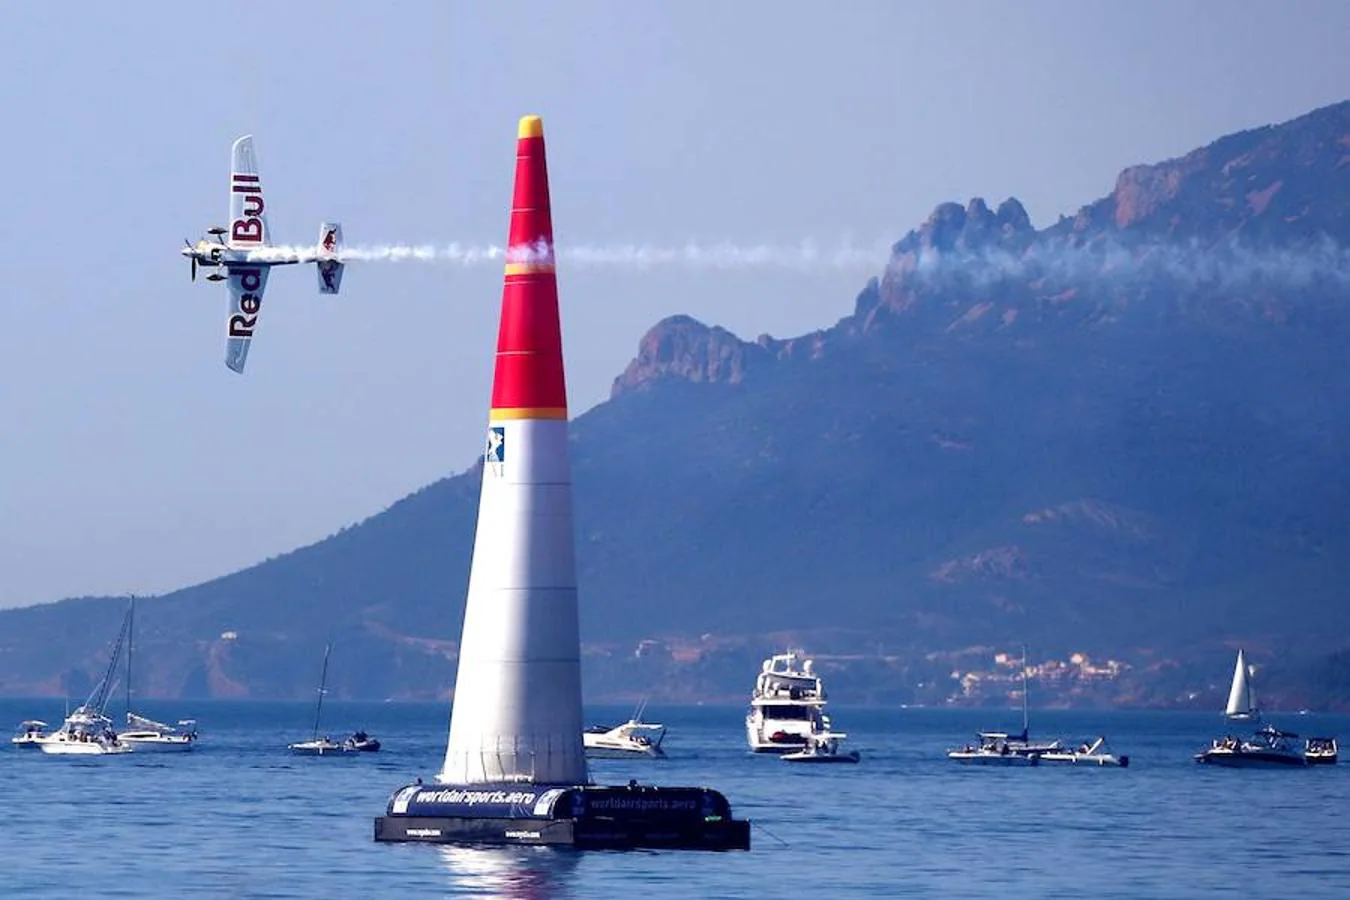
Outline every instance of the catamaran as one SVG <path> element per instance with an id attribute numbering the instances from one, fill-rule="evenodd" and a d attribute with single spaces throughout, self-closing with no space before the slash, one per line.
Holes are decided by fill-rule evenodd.
<path id="1" fill-rule="evenodd" d="M 128 616 L 125 681 L 126 692 L 126 705 L 125 716 L 128 729 L 117 735 L 118 741 L 129 746 L 138 752 L 184 752 L 192 749 L 198 737 L 195 720 L 180 720 L 176 726 L 159 722 L 132 712 L 132 667 L 134 636 L 134 606 L 135 600 L 134 595 L 129 602 Z"/>

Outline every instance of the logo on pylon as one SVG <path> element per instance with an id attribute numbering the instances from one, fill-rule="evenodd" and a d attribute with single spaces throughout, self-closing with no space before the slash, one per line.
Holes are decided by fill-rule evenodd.
<path id="1" fill-rule="evenodd" d="M 491 426 L 488 431 L 484 459 L 487 467 L 495 476 L 500 476 L 503 470 L 505 451 L 505 426 Z"/>

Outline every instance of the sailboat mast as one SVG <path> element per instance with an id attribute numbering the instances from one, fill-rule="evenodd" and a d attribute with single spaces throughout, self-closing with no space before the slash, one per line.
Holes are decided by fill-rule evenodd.
<path id="1" fill-rule="evenodd" d="M 1025 644 L 1023 647 L 1022 662 L 1023 698 L 1023 739 L 1028 741 L 1029 737 L 1028 687 L 1027 664 L 1027 652 Z"/>
<path id="2" fill-rule="evenodd" d="M 331 648 L 331 643 L 325 645 L 325 652 L 323 662 L 320 687 L 319 687 L 315 721 L 313 731 L 313 739 L 317 741 L 317 736 L 321 713 L 323 699 L 326 689 L 326 676 Z"/>
<path id="3" fill-rule="evenodd" d="M 132 707 L 132 666 L 134 623 L 134 594 L 130 598 L 128 614 L 126 684 L 125 688 L 126 696 L 126 708 L 127 719 L 129 723 Z"/>

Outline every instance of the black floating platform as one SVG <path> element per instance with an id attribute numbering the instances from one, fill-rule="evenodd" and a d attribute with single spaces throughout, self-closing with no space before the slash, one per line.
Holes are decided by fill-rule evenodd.
<path id="1" fill-rule="evenodd" d="M 707 788 L 641 786 L 634 782 L 626 786 L 486 784 L 473 785 L 413 784 L 400 789 L 391 797 L 386 815 L 374 819 L 374 837 L 377 842 L 414 842 L 438 844 L 550 845 L 590 849 L 749 850 L 750 822 L 733 819 L 729 804 L 721 793 Z"/>

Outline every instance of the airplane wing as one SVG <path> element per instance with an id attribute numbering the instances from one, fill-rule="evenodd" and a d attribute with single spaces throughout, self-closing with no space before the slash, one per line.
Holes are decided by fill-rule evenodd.
<path id="1" fill-rule="evenodd" d="M 235 141 L 232 148 L 228 242 L 230 247 L 243 250 L 253 250 L 268 246 L 270 235 L 267 228 L 263 192 L 251 135 L 245 135 Z"/>
<path id="2" fill-rule="evenodd" d="M 267 266 L 250 266 L 245 264 L 228 266 L 228 291 L 230 299 L 230 313 L 227 323 L 227 339 L 226 366 L 237 373 L 243 372 L 249 348 L 257 323 L 269 270 Z"/>

